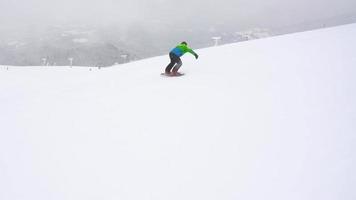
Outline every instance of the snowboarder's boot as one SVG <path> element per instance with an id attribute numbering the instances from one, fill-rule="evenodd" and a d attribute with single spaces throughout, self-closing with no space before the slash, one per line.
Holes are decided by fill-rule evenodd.
<path id="1" fill-rule="evenodd" d="M 179 68 L 174 67 L 172 71 L 172 76 L 178 76 L 182 75 L 182 74 L 178 72 L 178 70 Z"/>

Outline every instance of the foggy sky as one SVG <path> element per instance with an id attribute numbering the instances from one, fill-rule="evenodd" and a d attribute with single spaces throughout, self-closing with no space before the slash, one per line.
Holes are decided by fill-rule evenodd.
<path id="1" fill-rule="evenodd" d="M 266 27 L 278 24 L 283 25 L 299 23 L 311 20 L 331 17 L 348 14 L 356 14 L 356 0 L 0 0 L 0 22 L 2 27 L 11 26 L 21 26 L 33 23 L 53 24 L 59 22 L 67 22 L 78 21 L 88 23 L 109 23 L 129 24 L 132 22 L 137 22 L 144 23 L 149 20 L 157 20 L 172 24 L 189 24 L 196 26 L 200 23 L 204 24 L 211 23 L 233 23 L 241 25 L 260 26 Z"/>

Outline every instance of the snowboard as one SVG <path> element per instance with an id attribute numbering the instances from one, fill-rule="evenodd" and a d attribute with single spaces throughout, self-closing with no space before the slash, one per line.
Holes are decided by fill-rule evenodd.
<path id="1" fill-rule="evenodd" d="M 174 75 L 163 73 L 161 73 L 161 76 L 172 77 L 177 77 L 185 75 L 184 73 L 179 73 L 178 75 Z"/>

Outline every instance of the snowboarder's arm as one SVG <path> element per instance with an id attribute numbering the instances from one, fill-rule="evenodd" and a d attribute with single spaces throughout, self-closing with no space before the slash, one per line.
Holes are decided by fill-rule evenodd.
<path id="1" fill-rule="evenodd" d="M 188 52 L 195 56 L 196 59 L 198 59 L 198 54 L 191 49 L 187 47 L 187 52 Z"/>

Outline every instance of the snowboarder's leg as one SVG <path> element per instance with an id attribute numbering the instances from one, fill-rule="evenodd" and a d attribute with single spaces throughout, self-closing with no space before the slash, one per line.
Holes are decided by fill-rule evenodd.
<path id="1" fill-rule="evenodd" d="M 169 63 L 165 70 L 166 75 L 167 74 L 170 74 L 171 69 L 175 66 L 174 65 L 180 61 L 180 58 L 174 54 L 172 53 L 169 54 L 171 62 Z"/>
<path id="2" fill-rule="evenodd" d="M 166 74 L 170 74 L 170 72 L 173 67 L 175 63 L 176 62 L 171 61 L 166 68 L 165 71 Z"/>
<path id="3" fill-rule="evenodd" d="M 177 59 L 179 59 L 177 63 L 174 67 L 172 73 L 173 71 L 173 75 L 177 75 L 178 73 L 179 68 L 182 66 L 182 62 L 180 58 Z"/>

